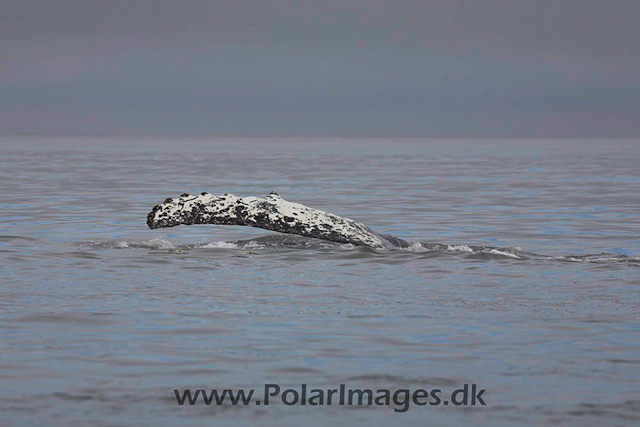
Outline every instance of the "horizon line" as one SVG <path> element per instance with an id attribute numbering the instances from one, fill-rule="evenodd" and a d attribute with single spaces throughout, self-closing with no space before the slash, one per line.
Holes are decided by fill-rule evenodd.
<path id="1" fill-rule="evenodd" d="M 329 139 L 340 138 L 347 138 L 352 139 L 357 138 L 380 139 L 388 138 L 397 139 L 511 139 L 538 140 L 570 140 L 574 139 L 597 140 L 621 140 L 640 139 L 640 134 L 624 136 L 616 135 L 606 136 L 588 136 L 546 135 L 542 136 L 528 135 L 456 135 L 402 134 L 398 135 L 388 134 L 231 134 L 223 133 L 219 134 L 211 133 L 196 134 L 164 133 L 128 132 L 98 133 L 81 132 L 75 133 L 62 133 L 54 132 L 50 133 L 36 132 L 16 132 L 4 133 L 0 132 L 0 137 L 24 137 L 28 136 L 39 137 L 129 137 L 194 138 L 243 138 L 247 139 L 264 138 L 298 139 L 315 138 L 325 138 Z"/>

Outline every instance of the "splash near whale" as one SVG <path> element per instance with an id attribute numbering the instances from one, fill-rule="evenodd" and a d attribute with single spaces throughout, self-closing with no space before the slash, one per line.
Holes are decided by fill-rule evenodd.
<path id="1" fill-rule="evenodd" d="M 147 216 L 147 225 L 152 229 L 171 227 L 181 225 L 206 224 L 250 226 L 283 233 L 294 234 L 331 241 L 375 248 L 382 248 L 394 245 L 359 222 L 300 204 L 286 201 L 276 193 L 272 193 L 264 198 L 252 197 L 238 197 L 229 193 L 219 196 L 204 192 L 198 195 L 183 194 L 177 198 L 169 198 L 152 209 Z"/>

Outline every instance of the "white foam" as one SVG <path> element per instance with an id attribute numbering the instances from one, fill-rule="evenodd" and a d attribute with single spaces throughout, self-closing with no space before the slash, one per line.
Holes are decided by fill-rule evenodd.
<path id="1" fill-rule="evenodd" d="M 509 252 L 501 251 L 496 249 L 492 249 L 488 251 L 483 251 L 490 254 L 492 254 L 499 255 L 513 258 L 518 259 L 522 258 L 521 257 L 515 254 Z"/>
<path id="2" fill-rule="evenodd" d="M 453 251 L 468 252 L 472 253 L 474 252 L 473 249 L 466 245 L 447 245 L 447 251 Z"/>
<path id="3" fill-rule="evenodd" d="M 175 249 L 175 245 L 171 242 L 167 240 L 160 238 L 156 238 L 146 241 L 138 241 L 140 242 L 121 240 L 117 241 L 103 242 L 92 242 L 91 245 L 99 247 L 107 248 L 120 249 L 134 249 L 138 248 L 151 249 Z"/>
<path id="4" fill-rule="evenodd" d="M 410 243 L 408 247 L 405 249 L 411 252 L 425 252 L 429 250 L 423 246 L 420 242 L 416 241 L 411 243 Z"/>
<path id="5" fill-rule="evenodd" d="M 141 246 L 145 246 L 156 249 L 175 249 L 175 248 L 174 244 L 169 241 L 159 238 L 155 238 L 145 242 L 141 242 L 140 244 Z"/>
<path id="6" fill-rule="evenodd" d="M 622 263 L 620 262 L 629 263 L 636 263 L 640 262 L 640 258 L 634 257 L 606 257 L 588 258 L 590 257 L 583 258 L 579 258 L 571 256 L 560 256 L 556 257 L 546 258 L 549 259 L 553 259 L 563 261 L 575 262 L 594 263 Z"/>
<path id="7" fill-rule="evenodd" d="M 200 248 L 205 248 L 207 249 L 212 248 L 233 249 L 237 249 L 239 248 L 237 244 L 223 241 L 215 241 L 217 242 L 213 242 L 200 246 Z"/>

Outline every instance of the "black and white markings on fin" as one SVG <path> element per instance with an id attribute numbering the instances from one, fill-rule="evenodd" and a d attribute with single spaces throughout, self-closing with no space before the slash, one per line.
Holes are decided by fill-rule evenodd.
<path id="1" fill-rule="evenodd" d="M 348 243 L 376 248 L 384 248 L 386 242 L 366 226 L 353 220 L 285 200 L 274 192 L 264 198 L 252 197 L 238 197 L 229 193 L 219 196 L 204 192 L 198 195 L 183 194 L 177 198 L 168 198 L 162 203 L 155 206 L 147 216 L 147 225 L 152 229 L 171 227 L 179 225 L 208 224 L 250 226 L 283 233 L 294 234 L 343 243 Z"/>

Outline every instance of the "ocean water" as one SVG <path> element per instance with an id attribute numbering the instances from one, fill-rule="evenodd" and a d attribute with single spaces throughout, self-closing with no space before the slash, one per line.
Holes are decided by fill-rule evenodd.
<path id="1" fill-rule="evenodd" d="M 496 140 L 259 138 L 73 137 L 18 136 L 0 138 L 0 425 L 292 425 L 487 425 L 636 425 L 640 419 L 640 140 Z M 147 212 L 164 198 L 202 191 L 262 196 L 276 190 L 283 198 L 361 221 L 377 231 L 410 241 L 409 248 L 376 250 L 241 227 L 200 225 L 151 230 L 145 224 Z M 349 388 L 453 390 L 470 383 L 484 389 L 486 406 L 412 406 L 402 414 L 391 406 L 220 405 L 178 405 L 173 389 L 262 389 L 265 383 L 331 389 L 345 383 Z"/>

